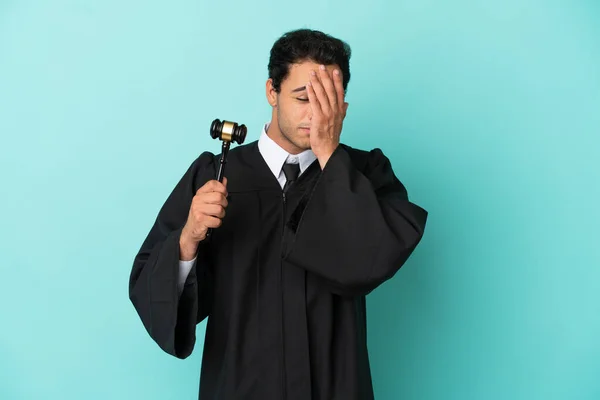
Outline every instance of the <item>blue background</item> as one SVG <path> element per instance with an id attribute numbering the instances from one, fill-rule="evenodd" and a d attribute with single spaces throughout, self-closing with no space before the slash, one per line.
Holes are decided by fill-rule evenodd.
<path id="1" fill-rule="evenodd" d="M 600 399 L 600 211 L 600 2 L 596 1 L 324 1 L 150 1 L 0 0 L 0 399 L 195 399 L 197 395 L 204 323 L 198 327 L 199 342 L 192 357 L 182 361 L 166 355 L 150 340 L 127 297 L 128 278 L 133 258 L 165 198 L 194 158 L 203 150 L 220 151 L 220 143 L 209 138 L 208 129 L 214 117 L 243 122 L 249 127 L 248 141 L 255 140 L 271 112 L 264 93 L 270 47 L 283 32 L 300 27 L 319 29 L 348 41 L 353 50 L 348 98 L 350 105 L 342 137 L 345 143 L 365 149 L 382 147 L 413 200 L 431 213 L 422 245 L 396 277 L 369 295 L 369 343 L 376 399 L 453 400 Z"/>

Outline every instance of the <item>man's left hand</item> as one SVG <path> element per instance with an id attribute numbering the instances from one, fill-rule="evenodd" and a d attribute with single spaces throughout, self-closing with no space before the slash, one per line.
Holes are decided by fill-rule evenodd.
<path id="1" fill-rule="evenodd" d="M 310 140 L 311 148 L 317 157 L 322 170 L 331 156 L 338 146 L 339 142 L 344 118 L 349 104 L 344 101 L 344 92 L 341 71 L 335 68 L 332 75 L 324 66 L 320 66 L 319 71 L 310 71 L 310 79 L 307 85 L 307 91 L 312 113 L 312 117 L 310 131 Z"/>

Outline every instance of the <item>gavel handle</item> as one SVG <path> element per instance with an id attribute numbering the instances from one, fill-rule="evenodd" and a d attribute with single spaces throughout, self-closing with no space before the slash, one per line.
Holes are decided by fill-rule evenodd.
<path id="1" fill-rule="evenodd" d="M 225 169 L 225 165 L 227 162 L 227 157 L 229 150 L 230 146 L 230 142 L 228 141 L 223 141 L 222 148 L 222 153 L 217 174 L 216 180 L 217 180 L 222 183 L 223 181 L 224 173 Z M 206 239 L 210 239 L 212 232 L 213 228 L 209 228 L 206 235 Z"/>
<path id="2" fill-rule="evenodd" d="M 223 180 L 224 175 L 225 165 L 227 162 L 227 157 L 229 150 L 230 146 L 230 142 L 226 141 L 223 141 L 222 148 L 222 153 L 216 179 L 220 182 L 224 181 Z"/>

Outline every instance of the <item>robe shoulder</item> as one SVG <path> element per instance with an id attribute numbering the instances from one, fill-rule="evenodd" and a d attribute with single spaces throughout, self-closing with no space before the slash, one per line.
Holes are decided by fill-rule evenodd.
<path id="1" fill-rule="evenodd" d="M 397 172 L 394 171 L 390 160 L 385 154 L 381 148 L 376 147 L 369 150 L 358 149 L 345 144 L 340 143 L 338 151 L 342 151 L 347 154 L 354 168 L 355 168 L 368 178 L 372 185 L 374 190 L 380 194 L 384 191 L 393 191 L 395 196 L 399 196 L 408 200 L 408 192 L 404 184 L 397 178 Z"/>

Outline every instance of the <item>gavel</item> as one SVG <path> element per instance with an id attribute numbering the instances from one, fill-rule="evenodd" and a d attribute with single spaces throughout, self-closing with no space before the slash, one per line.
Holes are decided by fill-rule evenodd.
<path id="1" fill-rule="evenodd" d="M 237 123 L 224 120 L 215 119 L 212 123 L 210 129 L 210 136 L 214 139 L 220 139 L 223 143 L 218 172 L 216 178 L 222 184 L 225 170 L 225 166 L 227 162 L 227 157 L 231 143 L 236 141 L 239 145 L 243 143 L 246 137 L 247 129 L 245 125 L 240 125 Z M 209 228 L 206 235 L 207 240 L 212 235 L 212 228 Z"/>

